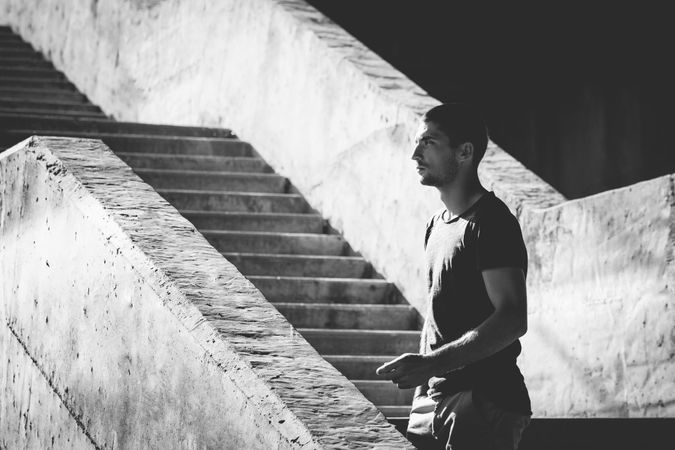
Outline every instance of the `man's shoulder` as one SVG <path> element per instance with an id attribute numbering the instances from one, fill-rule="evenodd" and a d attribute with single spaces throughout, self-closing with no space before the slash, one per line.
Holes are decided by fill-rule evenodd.
<path id="1" fill-rule="evenodd" d="M 439 221 L 443 214 L 444 208 L 441 208 L 433 214 L 428 220 L 426 224 L 425 231 L 425 235 L 424 242 L 425 248 L 435 224 Z"/>
<path id="2" fill-rule="evenodd" d="M 479 208 L 477 208 L 473 218 L 475 222 L 490 221 L 495 221 L 500 222 L 504 221 L 509 222 L 518 222 L 517 218 L 503 200 L 498 197 L 492 191 L 485 194 L 485 198 L 481 200 Z"/>
<path id="3" fill-rule="evenodd" d="M 442 218 L 445 208 L 440 208 L 434 212 L 429 218 L 427 221 L 426 226 L 427 229 L 431 228 L 438 220 Z"/>

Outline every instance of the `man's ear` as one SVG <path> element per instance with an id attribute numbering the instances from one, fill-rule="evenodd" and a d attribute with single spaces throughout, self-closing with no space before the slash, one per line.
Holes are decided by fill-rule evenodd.
<path id="1" fill-rule="evenodd" d="M 458 155 L 460 160 L 469 160 L 473 157 L 474 153 L 474 148 L 472 143 L 470 142 L 466 142 L 460 145 L 460 150 Z"/>

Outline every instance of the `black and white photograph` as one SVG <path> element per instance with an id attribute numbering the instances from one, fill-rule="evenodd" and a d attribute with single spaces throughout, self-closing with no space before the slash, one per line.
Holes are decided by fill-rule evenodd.
<path id="1" fill-rule="evenodd" d="M 675 26 L 667 2 L 388 0 L 0 0 L 0 450 L 242 450 L 305 449 L 536 450 L 671 450 L 675 448 L 675 149 Z"/>

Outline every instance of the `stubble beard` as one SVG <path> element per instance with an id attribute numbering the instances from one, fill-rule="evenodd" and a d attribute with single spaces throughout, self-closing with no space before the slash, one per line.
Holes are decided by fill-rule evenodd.
<path id="1" fill-rule="evenodd" d="M 445 175 L 444 177 L 440 177 L 437 175 L 429 173 L 427 169 L 421 176 L 420 180 L 420 184 L 427 186 L 435 187 L 439 187 L 446 186 L 453 183 L 457 177 L 459 169 L 459 165 L 453 161 L 451 164 L 450 169 Z"/>

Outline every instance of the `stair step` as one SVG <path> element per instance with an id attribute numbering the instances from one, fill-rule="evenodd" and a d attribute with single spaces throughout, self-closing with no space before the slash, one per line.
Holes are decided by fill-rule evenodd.
<path id="1" fill-rule="evenodd" d="M 18 99 L 16 100 L 25 99 L 34 101 L 32 102 L 46 100 L 46 101 L 57 100 L 68 100 L 78 102 L 87 102 L 87 97 L 78 92 L 68 88 L 62 89 L 50 88 L 52 89 L 23 87 L 9 87 L 5 86 L 0 83 L 0 97 Z"/>
<path id="2" fill-rule="evenodd" d="M 28 78 L 5 76 L 0 76 L 0 85 L 8 89 L 15 88 L 27 88 L 50 89 L 74 89 L 74 87 L 68 80 L 53 80 L 47 79 L 43 80 L 34 78 Z"/>
<path id="3" fill-rule="evenodd" d="M 118 135 L 98 133 L 99 138 L 112 148 L 125 153 L 152 153 L 175 154 L 195 156 L 230 157 L 252 157 L 253 153 L 250 144 L 235 138 L 209 137 L 173 136 L 133 135 Z"/>
<path id="4" fill-rule="evenodd" d="M 50 62 L 32 55 L 28 56 L 25 56 L 21 54 L 13 54 L 9 52 L 7 53 L 0 53 L 0 64 L 6 68 L 19 68 L 30 69 L 34 68 L 56 70 Z"/>
<path id="5" fill-rule="evenodd" d="M 104 119 L 84 119 L 60 117 L 48 114 L 25 116 L 18 117 L 10 113 L 0 113 L 0 123 L 5 130 L 19 129 L 37 131 L 32 134 L 40 134 L 40 130 L 80 131 L 80 132 L 103 133 L 143 134 L 161 136 L 195 136 L 204 138 L 209 137 L 232 137 L 231 131 L 226 129 L 182 126 L 112 121 Z"/>
<path id="6" fill-rule="evenodd" d="M 388 420 L 393 421 L 400 420 L 404 421 L 407 426 L 408 419 L 410 414 L 411 405 L 376 405 L 377 407 Z"/>
<path id="7" fill-rule="evenodd" d="M 18 39 L 12 40 L 5 40 L 0 35 L 0 59 L 3 57 L 13 57 L 17 56 L 26 57 L 30 57 L 39 59 L 43 59 L 43 55 L 33 49 L 31 45 Z"/>
<path id="8" fill-rule="evenodd" d="M 400 389 L 392 382 L 388 380 L 350 380 L 364 396 L 373 403 L 377 405 L 402 406 L 409 408 L 412 403 L 414 393 L 414 389 Z"/>
<path id="9" fill-rule="evenodd" d="M 286 191 L 287 182 L 286 178 L 273 174 L 266 174 L 231 172 L 199 171 L 195 170 L 135 169 L 136 173 L 145 181 L 156 189 L 182 189 L 205 190 L 218 190 L 239 192 L 282 193 Z"/>
<path id="10" fill-rule="evenodd" d="M 301 233 L 323 233 L 324 221 L 319 214 L 264 213 L 217 212 L 207 211 L 182 210 L 179 212 L 199 229 L 242 231 L 255 231 Z"/>
<path id="11" fill-rule="evenodd" d="M 0 76 L 32 78 L 54 80 L 64 80 L 65 78 L 63 74 L 55 69 L 39 68 L 17 68 L 0 65 Z"/>
<path id="12" fill-rule="evenodd" d="M 222 254 L 238 268 L 241 273 L 245 275 L 325 277 L 350 278 L 365 278 L 369 273 L 369 265 L 362 257 L 292 255 L 280 254 L 238 253 L 228 253 Z M 307 306 L 299 303 L 300 307 Z M 296 325 L 300 326 L 310 326 L 308 325 Z"/>
<path id="13" fill-rule="evenodd" d="M 54 130 L 45 129 L 39 131 L 41 135 L 79 137 L 91 139 L 100 139 L 113 150 L 120 153 L 150 153 L 235 157 L 249 157 L 253 155 L 250 144 L 234 138 L 206 138 L 186 136 L 158 136 L 142 134 L 89 133 L 91 132 Z M 18 130 L 0 131 L 0 139 L 8 139 L 16 142 L 34 134 L 36 130 Z"/>
<path id="14" fill-rule="evenodd" d="M 185 170 L 197 170 L 216 171 L 270 173 L 271 169 L 264 160 L 254 157 L 229 157 L 201 155 L 168 154 L 150 153 L 137 153 L 115 152 L 118 156 L 134 169 L 162 169 Z"/>
<path id="15" fill-rule="evenodd" d="M 342 237 L 337 235 L 289 233 L 278 233 L 235 231 L 223 231 L 207 230 L 201 232 L 212 245 L 219 251 L 223 253 L 234 253 L 238 252 L 251 253 L 262 253 L 316 255 L 343 255 L 346 245 Z"/>
<path id="16" fill-rule="evenodd" d="M 37 115 L 49 115 L 53 117 L 61 117 L 65 119 L 86 120 L 92 119 L 110 121 L 103 112 L 83 111 L 64 109 L 42 109 L 39 107 L 34 108 L 30 107 L 14 108 L 0 106 L 0 116 L 10 115 L 15 118 L 30 117 Z M 38 129 L 38 132 L 33 134 L 40 134 Z"/>
<path id="17" fill-rule="evenodd" d="M 74 101 L 55 99 L 21 99 L 10 96 L 0 96 L 0 106 L 15 108 L 33 108 L 50 109 L 73 110 L 82 111 L 101 112 L 100 108 L 96 105 L 90 104 L 85 101 Z"/>
<path id="18" fill-rule="evenodd" d="M 3 32 L 0 32 L 0 42 L 12 42 L 10 43 L 18 42 L 25 43 L 19 34 L 15 33 L 8 27 L 7 26 L 7 31 Z"/>
<path id="19" fill-rule="evenodd" d="M 91 136 L 96 135 L 115 151 L 126 153 L 148 153 L 177 154 L 191 156 L 236 157 L 253 157 L 251 144 L 232 137 L 204 137 L 182 136 L 159 136 L 136 134 L 125 134 L 127 135 L 105 133 L 87 134 Z"/>
<path id="20" fill-rule="evenodd" d="M 209 191 L 170 189 L 156 189 L 158 193 L 178 209 L 242 212 L 287 213 L 301 213 L 307 211 L 307 204 L 302 196 L 295 194 L 278 194 L 218 191 Z M 230 239 L 223 236 L 225 240 Z"/>
<path id="21" fill-rule="evenodd" d="M 350 279 L 307 277 L 272 277 L 250 276 L 249 279 L 263 294 L 270 302 L 317 303 L 385 304 L 399 304 L 403 301 L 400 294 L 393 284 L 381 279 Z"/>
<path id="22" fill-rule="evenodd" d="M 416 330 L 418 326 L 417 311 L 408 305 L 343 304 L 299 303 L 275 303 L 275 307 L 297 328 L 336 328 L 347 329 Z"/>
<path id="23" fill-rule="evenodd" d="M 374 379 L 382 379 L 375 372 L 376 369 L 385 363 L 399 356 L 400 355 L 323 355 L 323 358 L 335 367 L 339 371 L 349 379 L 357 379 L 361 380 Z M 278 308 L 278 304 L 274 305 Z"/>
<path id="24" fill-rule="evenodd" d="M 309 343 L 321 354 L 355 354 L 359 355 L 386 354 L 401 354 L 409 352 L 418 352 L 420 336 L 420 331 L 386 330 L 346 330 L 301 328 L 297 329 Z"/>
<path id="25" fill-rule="evenodd" d="M 4 35 L 0 35 L 0 45 L 4 48 L 18 46 L 29 46 L 31 45 L 22 40 L 21 36 L 15 35 L 6 35 L 2 34 Z"/>

